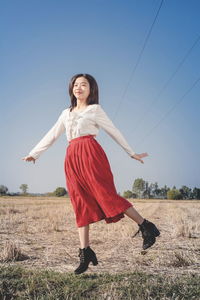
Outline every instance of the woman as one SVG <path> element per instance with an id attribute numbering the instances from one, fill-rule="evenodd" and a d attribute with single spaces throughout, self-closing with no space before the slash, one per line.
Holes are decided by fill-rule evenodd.
<path id="1" fill-rule="evenodd" d="M 142 234 L 143 240 L 143 250 L 151 247 L 155 242 L 157 237 L 160 233 L 156 226 L 151 222 L 145 219 L 135 210 L 130 202 L 118 194 L 115 187 L 113 176 L 108 159 L 103 149 L 95 138 L 100 128 L 102 128 L 127 152 L 129 156 L 144 164 L 142 158 L 148 155 L 147 153 L 137 154 L 133 151 L 119 130 L 114 125 L 105 112 L 99 103 L 98 96 L 98 86 L 96 81 L 90 74 L 78 74 L 73 76 L 69 85 L 69 92 L 71 100 L 71 104 L 69 108 L 63 110 L 55 124 L 40 141 L 23 160 L 36 162 L 42 152 L 49 148 L 62 133 L 66 132 L 67 139 L 69 144 L 66 150 L 66 154 L 64 164 L 64 168 L 66 179 L 66 185 L 75 214 L 80 240 L 80 246 L 79 250 L 80 264 L 74 274 L 79 274 L 86 271 L 90 262 L 94 265 L 98 264 L 97 258 L 95 252 L 90 248 L 89 241 L 89 224 L 105 219 L 106 223 L 117 222 L 126 215 L 137 223 Z"/>

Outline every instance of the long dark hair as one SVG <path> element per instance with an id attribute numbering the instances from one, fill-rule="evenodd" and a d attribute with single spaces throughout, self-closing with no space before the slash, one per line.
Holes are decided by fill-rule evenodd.
<path id="1" fill-rule="evenodd" d="M 70 112 L 75 106 L 76 108 L 77 103 L 77 99 L 76 98 L 73 94 L 73 90 L 74 84 L 77 78 L 82 77 L 86 78 L 88 80 L 90 87 L 90 93 L 86 101 L 87 103 L 87 105 L 98 104 L 99 102 L 99 97 L 98 86 L 96 81 L 94 77 L 88 74 L 75 74 L 71 79 L 69 85 L 69 93 L 71 100 Z"/>

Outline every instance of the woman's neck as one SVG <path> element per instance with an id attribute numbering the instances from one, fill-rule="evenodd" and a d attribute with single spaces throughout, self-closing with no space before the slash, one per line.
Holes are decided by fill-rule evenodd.
<path id="1" fill-rule="evenodd" d="M 82 103 L 84 102 L 81 102 L 77 101 L 77 103 L 75 107 L 73 108 L 76 110 L 83 110 L 88 106 L 86 102 Z"/>
<path id="2" fill-rule="evenodd" d="M 73 109 L 73 111 L 84 111 L 87 107 L 89 105 L 83 105 L 79 107 L 77 106 L 76 105 Z"/>
<path id="3" fill-rule="evenodd" d="M 78 107 L 78 105 L 75 107 L 78 111 L 80 108 L 80 110 L 85 108 L 89 105 L 79 105 Z"/>

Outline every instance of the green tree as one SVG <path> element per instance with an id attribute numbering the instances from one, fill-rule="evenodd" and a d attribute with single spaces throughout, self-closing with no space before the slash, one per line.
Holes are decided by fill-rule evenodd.
<path id="1" fill-rule="evenodd" d="M 141 178 L 137 178 L 134 182 L 132 189 L 133 193 L 134 193 L 138 196 L 136 197 L 142 198 L 143 194 L 145 190 L 145 181 Z"/>
<path id="2" fill-rule="evenodd" d="M 22 191 L 23 194 L 27 194 L 28 186 L 27 184 L 21 184 L 21 186 L 19 187 Z"/>
<path id="3" fill-rule="evenodd" d="M 66 189 L 62 187 L 59 187 L 57 188 L 56 189 L 54 192 L 54 195 L 58 197 L 64 196 L 66 193 L 67 195 L 67 193 Z"/>
<path id="4" fill-rule="evenodd" d="M 158 183 L 156 182 L 153 184 L 152 185 L 151 189 L 152 187 L 152 193 L 154 198 L 158 198 L 160 195 L 161 191 L 158 186 Z"/>
<path id="5" fill-rule="evenodd" d="M 150 199 L 151 195 L 151 190 L 148 182 L 145 182 L 145 186 L 143 194 L 144 197 Z"/>
<path id="6" fill-rule="evenodd" d="M 123 196 L 125 198 L 132 198 L 133 196 L 133 195 L 132 191 L 128 190 L 126 191 L 124 191 Z"/>
<path id="7" fill-rule="evenodd" d="M 169 186 L 168 188 L 166 184 L 163 188 L 162 187 L 160 191 L 162 191 L 160 193 L 162 198 L 166 199 L 167 197 L 167 193 L 170 189 Z"/>
<path id="8" fill-rule="evenodd" d="M 200 188 L 196 188 L 196 186 L 193 190 L 193 194 L 192 192 L 193 196 L 193 199 L 200 199 Z"/>
<path id="9" fill-rule="evenodd" d="M 179 190 L 181 194 L 183 199 L 191 199 L 192 197 L 192 192 L 191 188 L 189 188 L 186 186 L 182 186 L 180 190 Z"/>
<path id="10" fill-rule="evenodd" d="M 167 194 L 167 199 L 172 199 L 176 200 L 183 199 L 182 196 L 182 195 L 179 190 L 175 189 L 172 189 L 168 191 Z"/>
<path id="11" fill-rule="evenodd" d="M 2 185 L 0 185 L 0 195 L 6 195 L 8 191 L 8 188 L 6 186 Z"/>

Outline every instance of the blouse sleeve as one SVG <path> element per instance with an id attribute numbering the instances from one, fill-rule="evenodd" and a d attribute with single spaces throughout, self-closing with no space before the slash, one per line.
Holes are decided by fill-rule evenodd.
<path id="1" fill-rule="evenodd" d="M 126 140 L 122 134 L 115 126 L 106 113 L 101 106 L 102 105 L 97 105 L 96 116 L 96 120 L 95 120 L 98 126 L 104 129 L 120 146 L 131 156 L 135 154 L 135 153 Z"/>
<path id="2" fill-rule="evenodd" d="M 56 122 L 53 126 L 39 142 L 29 153 L 28 156 L 32 156 L 33 158 L 38 159 L 40 155 L 52 145 L 65 130 L 65 128 L 63 120 L 63 115 L 64 111 L 63 110 Z"/>

